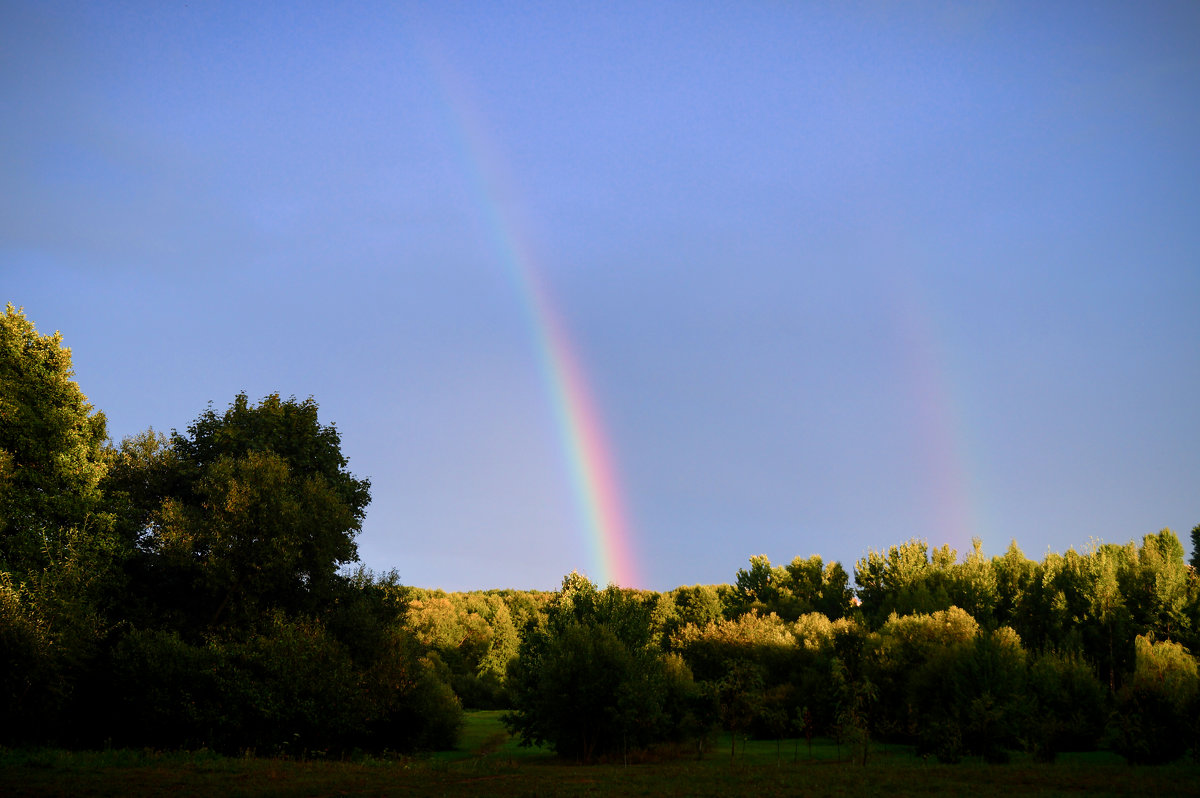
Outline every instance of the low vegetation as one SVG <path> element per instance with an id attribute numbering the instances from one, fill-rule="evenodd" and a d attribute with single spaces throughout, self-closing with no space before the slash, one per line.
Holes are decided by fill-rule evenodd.
<path id="1" fill-rule="evenodd" d="M 580 766 L 542 749 L 522 747 L 505 733 L 496 712 L 467 713 L 462 742 L 456 750 L 418 757 L 358 756 L 344 761 L 225 757 L 208 751 L 184 753 L 143 751 L 71 752 L 56 750 L 0 751 L 0 794 L 15 796 L 227 795 L 238 796 L 388 795 L 435 796 L 559 796 L 569 798 L 604 795 L 703 796 L 753 795 L 758 796 L 835 795 L 870 797 L 939 794 L 988 796 L 1083 794 L 1101 796 L 1141 794 L 1200 795 L 1195 767 L 1187 763 L 1131 769 L 1115 754 L 1066 754 L 1052 766 L 1020 755 L 1003 767 L 970 758 L 952 766 L 916 755 L 911 747 L 874 745 L 867 766 L 848 760 L 846 748 L 829 739 L 772 741 L 750 741 L 733 762 L 725 755 L 664 757 L 627 766 L 616 761 Z M 721 739 L 716 747 L 724 752 L 728 741 Z"/>

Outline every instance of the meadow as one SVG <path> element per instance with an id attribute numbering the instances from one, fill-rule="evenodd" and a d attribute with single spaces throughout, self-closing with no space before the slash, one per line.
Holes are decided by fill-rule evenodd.
<path id="1" fill-rule="evenodd" d="M 1016 757 L 1009 764 L 993 765 L 969 758 L 953 766 L 915 756 L 911 747 L 875 744 L 866 765 L 848 761 L 849 750 L 828 739 L 798 740 L 739 742 L 736 756 L 731 758 L 729 735 L 717 740 L 701 760 L 690 752 L 661 750 L 632 763 L 609 762 L 585 766 L 562 760 L 544 749 L 520 747 L 501 725 L 498 712 L 468 712 L 458 749 L 421 756 L 360 756 L 341 761 L 222 756 L 211 752 L 159 752 L 147 750 L 65 751 L 54 749 L 0 749 L 0 796 L 23 796 L 369 796 L 609 796 L 898 796 L 930 794 L 988 796 L 1086 794 L 1090 796 L 1200 795 L 1200 766 L 1188 760 L 1157 767 L 1135 767 L 1108 753 L 1064 754 L 1052 765 Z"/>

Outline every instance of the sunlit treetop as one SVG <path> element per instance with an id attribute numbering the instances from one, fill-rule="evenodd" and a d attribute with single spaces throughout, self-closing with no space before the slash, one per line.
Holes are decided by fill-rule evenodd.
<path id="1" fill-rule="evenodd" d="M 74 380 L 70 349 L 63 346 L 61 333 L 41 336 L 22 310 L 9 303 L 0 319 L 0 535 L 0 558 L 16 569 L 42 549 L 47 539 L 67 528 L 83 524 L 100 500 L 99 483 L 105 472 L 102 448 L 107 438 L 105 416 L 93 408 Z"/>

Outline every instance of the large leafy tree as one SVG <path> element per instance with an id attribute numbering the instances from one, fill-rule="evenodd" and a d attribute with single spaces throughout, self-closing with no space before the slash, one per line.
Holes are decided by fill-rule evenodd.
<path id="1" fill-rule="evenodd" d="M 275 393 L 253 406 L 243 392 L 223 414 L 209 408 L 182 434 L 174 432 L 170 444 L 173 455 L 165 460 L 171 476 L 156 476 L 155 484 L 167 492 L 151 515 L 142 547 L 163 564 L 164 585 L 190 583 L 193 591 L 187 614 L 205 626 L 250 623 L 269 608 L 310 614 L 329 602 L 338 584 L 338 567 L 357 559 L 356 538 L 370 498 L 370 483 L 349 473 L 336 427 L 319 423 L 317 404 L 312 400 L 282 399 Z M 141 459 L 159 469 L 164 457 L 146 456 Z"/>
<path id="2" fill-rule="evenodd" d="M 105 415 L 94 410 L 74 380 L 70 349 L 63 346 L 61 333 L 41 336 L 22 311 L 9 303 L 0 319 L 0 563 L 7 570 L 23 573 L 44 568 L 46 558 L 53 556 L 67 530 L 81 528 L 99 508 L 99 483 L 106 470 L 102 446 L 106 440 Z"/>

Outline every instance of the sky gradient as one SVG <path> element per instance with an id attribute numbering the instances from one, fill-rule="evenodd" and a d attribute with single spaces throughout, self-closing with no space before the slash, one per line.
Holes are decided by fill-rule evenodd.
<path id="1" fill-rule="evenodd" d="M 781 563 L 815 554 L 844 563 L 912 537 L 1000 554 L 1015 539 L 1028 556 L 1133 539 L 1169 526 L 1185 541 L 1200 512 L 1200 5 L 1185 3 L 610 3 L 587 9 L 568 3 L 26 3 L 0 4 L 0 299 L 22 307 L 41 332 L 63 331 L 82 391 L 108 416 L 111 436 L 185 428 L 211 402 L 220 410 L 238 393 L 312 396 L 339 430 L 351 470 L 374 484 L 359 548 L 364 564 L 425 588 L 554 588 L 570 570 L 651 589 L 730 581 L 755 553 Z"/>

